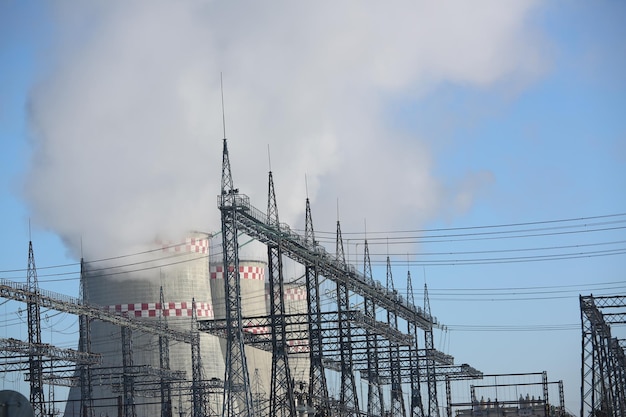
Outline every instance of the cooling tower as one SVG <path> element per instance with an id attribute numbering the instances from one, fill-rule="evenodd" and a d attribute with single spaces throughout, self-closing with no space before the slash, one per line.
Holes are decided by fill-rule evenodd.
<path id="1" fill-rule="evenodd" d="M 130 264 L 122 268 L 107 268 L 94 264 L 88 269 L 84 283 L 84 297 L 87 303 L 100 306 L 109 311 L 132 316 L 148 321 L 160 320 L 162 310 L 169 327 L 185 331 L 191 330 L 192 310 L 192 299 L 195 299 L 198 319 L 213 318 L 214 314 L 209 279 L 209 242 L 206 235 L 196 234 L 187 238 L 182 244 L 155 244 L 152 251 L 143 255 L 139 262 L 132 256 L 119 262 Z M 117 416 L 122 395 L 122 340 L 120 327 L 94 320 L 91 327 L 91 351 L 102 354 L 102 365 L 93 371 L 93 397 L 96 416 Z M 161 401 L 158 383 L 159 353 L 159 337 L 133 330 L 131 339 L 132 361 L 137 373 L 134 381 L 136 416 L 158 416 L 161 412 Z M 174 383 L 172 387 L 173 415 L 191 415 L 190 383 L 192 379 L 191 356 L 191 346 L 186 343 L 169 340 L 170 370 L 186 372 L 185 381 Z M 218 337 L 202 333 L 200 339 L 203 379 L 224 378 L 224 361 Z M 70 391 L 65 416 L 80 416 L 80 387 L 72 387 Z M 160 287 L 163 287 L 164 305 L 160 303 Z M 220 407 L 215 404 L 208 405 L 215 410 Z"/>

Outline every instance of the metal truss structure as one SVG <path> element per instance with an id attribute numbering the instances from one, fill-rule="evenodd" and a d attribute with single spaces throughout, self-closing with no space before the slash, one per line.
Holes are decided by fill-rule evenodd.
<path id="1" fill-rule="evenodd" d="M 224 138 L 221 191 L 218 201 L 221 218 L 226 315 L 224 320 L 198 321 L 194 302 L 190 331 L 171 329 L 162 313 L 160 320 L 143 320 L 87 303 L 83 297 L 83 265 L 81 260 L 81 296 L 76 298 L 40 289 L 37 283 L 32 243 L 29 243 L 28 282 L 23 284 L 0 279 L 0 297 L 25 303 L 28 307 L 28 343 L 9 339 L 1 341 L 0 371 L 24 370 L 31 385 L 31 401 L 38 417 L 47 414 L 43 385 L 80 386 L 80 417 L 94 417 L 93 385 L 108 385 L 113 393 L 120 393 L 119 411 L 125 417 L 136 417 L 139 397 L 161 398 L 161 417 L 172 417 L 172 396 L 185 394 L 192 400 L 191 417 L 203 417 L 216 414 L 209 401 L 222 393 L 221 415 L 225 417 L 257 417 L 268 412 L 271 416 L 295 417 L 303 412 L 319 417 L 388 417 L 439 417 L 436 399 L 428 398 L 428 412 L 422 403 L 421 384 L 428 383 L 430 397 L 436 384 L 447 378 L 481 378 L 482 373 L 467 365 L 455 365 L 452 357 L 432 348 L 432 330 L 439 325 L 430 312 L 415 305 L 412 293 L 405 299 L 395 290 L 389 262 L 386 287 L 373 278 L 366 241 L 363 273 L 346 262 L 340 224 L 338 220 L 335 255 L 331 255 L 315 239 L 310 204 L 306 201 L 305 234 L 301 236 L 279 220 L 272 174 L 269 178 L 268 210 L 264 213 L 252 206 L 247 196 L 234 188 L 227 145 Z M 270 301 L 269 315 L 257 317 L 243 317 L 239 269 L 239 238 L 243 234 L 267 246 Z M 79 350 L 75 351 L 42 344 L 39 311 L 44 308 L 77 315 L 79 319 Z M 99 356 L 91 352 L 91 324 L 95 321 L 110 323 L 120 329 L 122 362 L 118 367 L 98 368 Z M 305 266 L 308 311 L 289 315 L 285 307 L 285 279 L 281 268 L 285 257 Z M 267 406 L 253 394 L 245 350 L 247 344 L 272 352 L 271 386 Z M 200 331 L 215 334 L 226 340 L 224 380 L 203 380 L 200 349 Z M 133 360 L 133 336 L 137 334 L 149 334 L 158 338 L 158 367 L 136 365 Z M 170 370 L 169 351 L 170 340 L 190 345 L 192 375 Z M 289 358 L 293 352 L 308 353 L 309 373 L 307 380 L 297 384 L 290 373 Z M 331 304 L 321 303 L 320 276 L 336 285 Z M 326 372 L 340 373 L 339 392 L 330 396 Z M 358 375 L 368 386 L 366 404 L 359 404 Z M 251 332 L 252 328 L 267 328 L 267 333 Z M 402 392 L 409 389 L 408 405 Z M 423 333 L 424 348 L 417 347 Z M 413 288 L 408 274 L 407 285 Z"/>
<path id="2" fill-rule="evenodd" d="M 626 340 L 612 336 L 611 325 L 626 325 L 626 296 L 622 295 L 612 296 L 591 296 L 580 296 L 580 304 L 582 331 L 581 399 L 581 417 L 626 417 Z"/>
<path id="3" fill-rule="evenodd" d="M 563 388 L 563 381 L 548 381 L 547 372 L 542 372 L 515 374 L 504 374 L 482 375 L 486 379 L 494 378 L 494 384 L 472 384 L 469 388 L 469 400 L 464 402 L 453 401 L 451 391 L 451 382 L 458 378 L 452 375 L 445 375 L 447 404 L 446 411 L 446 417 L 469 415 L 484 415 L 484 410 L 496 410 L 495 415 L 542 415 L 546 417 L 563 417 L 567 415 L 565 407 Z M 507 396 L 484 400 L 484 396 L 478 394 L 487 390 L 498 392 L 498 388 L 506 390 L 508 388 L 514 389 L 515 394 L 512 398 Z M 533 386 L 540 387 L 542 395 L 530 398 L 516 395 L 520 392 Z M 549 385 L 557 385 L 559 396 L 557 406 L 550 403 L 549 390 Z M 524 378 L 525 382 L 497 383 L 498 378 Z M 528 382 L 527 378 L 535 379 L 532 377 L 537 377 L 537 381 Z"/>
<path id="4" fill-rule="evenodd" d="M 25 285 L 0 278 L 0 297 L 26 303 L 28 310 L 28 342 L 12 339 L 0 339 L 0 372 L 26 371 L 25 378 L 30 383 L 31 401 L 36 417 L 47 417 L 49 412 L 43 390 L 44 385 L 81 386 L 80 417 L 91 417 L 95 416 L 93 402 L 93 384 L 109 385 L 115 393 L 120 391 L 122 400 L 121 408 L 125 417 L 136 417 L 135 397 L 140 395 L 151 396 L 162 396 L 163 405 L 160 417 L 171 417 L 171 397 L 168 401 L 168 389 L 173 381 L 185 382 L 185 391 L 200 392 L 192 397 L 199 411 L 206 401 L 202 395 L 207 382 L 198 380 L 196 385 L 188 386 L 184 372 L 169 371 L 169 355 L 167 340 L 171 339 L 189 344 L 197 354 L 192 356 L 192 370 L 200 369 L 199 356 L 199 339 L 196 332 L 184 332 L 169 328 L 164 320 L 151 322 L 108 311 L 98 306 L 86 303 L 83 299 L 84 268 L 81 260 L 81 291 L 80 298 L 71 297 L 38 288 L 32 242 L 29 242 L 28 269 L 28 279 Z M 45 308 L 77 315 L 79 319 L 79 350 L 63 349 L 41 342 L 40 308 Z M 90 327 L 93 319 L 119 326 L 122 343 L 122 366 L 118 368 L 97 368 L 102 356 L 91 352 Z M 161 363 L 160 368 L 133 365 L 132 337 L 133 331 L 159 336 L 160 357 Z M 194 417 L 204 416 L 205 412 L 197 412 Z M 192 325 L 197 327 L 197 318 L 193 318 Z M 203 389 L 196 390 L 197 385 Z"/>
<path id="5" fill-rule="evenodd" d="M 270 406 L 276 415 L 293 416 L 293 392 L 289 382 L 288 357 L 294 346 L 305 346 L 309 353 L 310 367 L 306 405 L 313 408 L 318 416 L 362 416 L 355 376 L 359 372 L 368 383 L 367 416 L 386 416 L 380 386 L 391 385 L 391 415 L 402 417 L 407 414 L 402 390 L 404 384 L 411 384 L 411 416 L 423 417 L 424 409 L 421 403 L 420 381 L 428 381 L 429 393 L 436 396 L 436 383 L 443 380 L 447 366 L 451 375 L 461 375 L 467 378 L 480 378 L 482 374 L 467 365 L 452 368 L 453 358 L 437 351 L 432 347 L 432 330 L 437 324 L 430 314 L 406 300 L 394 290 L 389 265 L 386 289 L 373 279 L 367 253 L 363 273 L 346 263 L 339 220 L 337 224 L 336 249 L 334 257 L 315 241 L 308 198 L 306 203 L 305 236 L 301 236 L 279 220 L 271 171 L 269 178 L 268 210 L 265 214 L 250 204 L 249 197 L 234 188 L 226 139 L 224 138 L 221 193 L 217 198 L 222 217 L 222 239 L 224 260 L 226 303 L 226 320 L 199 321 L 199 329 L 228 339 L 224 401 L 224 417 L 255 416 L 244 345 L 248 344 L 273 352 Z M 268 247 L 271 311 L 268 316 L 242 318 L 239 284 L 238 249 L 239 235 L 246 235 Z M 282 299 L 284 280 L 281 270 L 282 255 L 305 266 L 309 309 L 306 314 L 286 314 Z M 320 307 L 319 280 L 320 275 L 336 283 L 336 311 L 322 311 Z M 341 377 L 339 399 L 329 398 L 325 372 L 328 368 L 339 372 Z M 429 398 L 429 411 L 432 417 L 438 417 L 437 399 Z M 417 349 L 418 331 L 425 331 L 425 349 Z M 386 311 L 387 322 L 377 321 L 376 308 Z M 352 308 L 353 297 L 363 301 L 364 311 Z M 253 328 L 267 328 L 266 332 L 252 332 Z M 400 320 L 408 330 L 400 330 Z"/>

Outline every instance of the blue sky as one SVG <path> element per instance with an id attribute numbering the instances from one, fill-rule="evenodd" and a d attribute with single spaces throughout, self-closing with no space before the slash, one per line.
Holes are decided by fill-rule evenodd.
<path id="1" fill-rule="evenodd" d="M 77 260 L 82 240 L 86 255 L 94 260 L 130 252 L 152 233 L 175 234 L 188 229 L 217 230 L 219 215 L 214 203 L 219 184 L 222 131 L 218 73 L 224 72 L 227 126 L 235 182 L 259 209 L 265 207 L 267 150 L 270 145 L 281 220 L 302 227 L 305 174 L 317 231 L 331 243 L 338 203 L 349 252 L 358 259 L 365 218 L 369 236 L 399 236 L 395 231 L 415 231 L 410 236 L 451 233 L 434 230 L 586 218 L 626 213 L 626 89 L 625 6 L 619 2 L 513 2 L 507 7 L 487 2 L 478 11 L 459 3 L 402 5 L 383 10 L 371 3 L 341 5 L 330 17 L 323 7 L 283 5 L 275 10 L 242 3 L 231 6 L 197 3 L 175 6 L 160 2 L 148 9 L 141 2 L 81 5 L 7 1 L 0 3 L 0 192 L 2 196 L 0 278 L 25 279 L 30 218 L 41 287 L 76 296 Z M 626 247 L 623 241 L 623 217 L 614 217 L 611 231 L 589 232 L 603 218 L 574 221 L 579 233 L 487 241 L 412 243 L 396 250 L 372 244 L 377 278 L 384 282 L 383 258 L 392 251 L 396 286 L 404 289 L 408 257 L 418 304 L 425 277 L 431 291 L 432 312 L 451 330 L 440 338 L 459 363 L 467 362 L 487 373 L 548 371 L 550 380 L 565 380 L 567 407 L 579 412 L 580 330 L 569 327 L 579 322 L 578 293 L 624 294 L 626 254 L 539 262 L 432 266 L 419 261 L 451 257 L 419 253 L 483 251 L 528 248 L 541 255 L 558 252 L 541 248 L 579 245 L 578 251 Z M 16 305 L 7 302 L 4 307 L 5 337 L 25 336 Z M 71 271 L 62 278 L 46 276 L 47 272 Z M 543 325 L 562 326 L 560 331 L 546 331 Z M 479 331 L 471 326 L 504 326 Z M 75 266 L 49 270 L 42 268 L 68 264 Z M 63 343 L 75 345 L 70 331 Z M 530 331 L 515 331 L 526 324 Z"/>

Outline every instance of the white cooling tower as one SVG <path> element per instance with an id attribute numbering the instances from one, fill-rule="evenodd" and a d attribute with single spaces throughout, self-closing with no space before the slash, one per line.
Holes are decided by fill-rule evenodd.
<path id="1" fill-rule="evenodd" d="M 90 264 L 84 284 L 84 295 L 87 303 L 100 306 L 107 310 L 151 321 L 159 320 L 162 310 L 170 327 L 188 332 L 191 328 L 192 299 L 195 299 L 198 319 L 214 318 L 209 277 L 209 242 L 206 235 L 195 234 L 190 236 L 181 244 L 155 244 L 152 251 L 142 255 L 140 262 L 134 257 L 123 258 L 118 264 L 125 263 L 129 265 L 119 268 L 103 267 L 99 264 Z M 93 396 L 96 416 L 118 416 L 118 402 L 123 394 L 121 389 L 122 345 L 120 327 L 98 321 L 93 321 L 91 328 L 91 347 L 93 352 L 102 354 L 102 365 L 94 370 L 93 385 Z M 132 365 L 146 369 L 135 380 L 135 395 L 136 413 L 140 416 L 160 416 L 161 403 L 158 388 L 153 382 L 159 379 L 147 375 L 159 367 L 159 345 L 158 336 L 134 331 L 132 335 Z M 202 333 L 200 337 L 202 372 L 205 379 L 217 378 L 222 379 L 224 374 L 224 361 L 218 338 Z M 170 370 L 186 372 L 186 381 L 192 381 L 191 356 L 191 346 L 186 343 L 169 340 Z M 173 415 L 191 415 L 189 382 L 182 382 L 182 395 L 179 396 L 178 383 L 172 386 Z M 70 392 L 65 412 L 66 417 L 80 416 L 80 387 L 72 387 Z M 164 307 L 160 303 L 160 290 L 162 286 L 164 297 Z"/>

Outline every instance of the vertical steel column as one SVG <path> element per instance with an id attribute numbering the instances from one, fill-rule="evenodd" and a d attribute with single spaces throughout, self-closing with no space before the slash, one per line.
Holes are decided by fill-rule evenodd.
<path id="1" fill-rule="evenodd" d="M 446 399 L 447 403 L 446 407 L 447 413 L 447 417 L 452 417 L 452 406 L 451 387 L 451 383 L 449 375 L 446 375 L 445 379 L 446 393 Z M 473 408 L 473 403 L 472 406 Z"/>
<path id="2" fill-rule="evenodd" d="M 384 415 L 384 406 L 383 393 L 379 375 L 379 361 L 378 336 L 367 329 L 366 335 L 367 357 L 368 369 L 367 373 L 368 387 L 368 399 L 367 410 L 368 416 L 380 416 Z M 373 284 L 373 276 L 367 239 L 364 240 L 364 276 L 366 281 Z M 372 298 L 366 297 L 364 301 L 365 311 L 365 315 L 373 320 L 376 320 L 376 306 Z"/>
<path id="3" fill-rule="evenodd" d="M 409 353 L 410 369 L 411 398 L 410 403 L 410 417 L 424 417 L 424 412 L 422 398 L 421 394 L 420 367 L 418 351 L 418 330 L 419 328 L 415 322 L 408 322 L 408 332 L 413 338 L 413 343 L 410 347 Z M 407 271 L 407 303 L 412 306 L 415 306 L 415 301 L 410 271 Z M 450 414 L 448 417 L 452 417 Z"/>
<path id="4" fill-rule="evenodd" d="M 132 344 L 132 332 L 131 328 L 125 326 L 121 328 L 123 378 L 123 392 L 124 396 L 123 403 L 123 407 L 124 417 L 135 417 L 137 416 L 136 412 L 135 399 L 133 359 Z"/>
<path id="5" fill-rule="evenodd" d="M 33 249 L 32 241 L 29 241 L 28 265 L 27 276 L 27 284 L 29 292 L 27 304 L 28 335 L 29 343 L 29 361 L 30 383 L 30 402 L 34 410 L 36 417 L 42 417 L 46 416 L 46 406 L 44 397 L 43 382 L 43 359 L 39 349 L 41 345 L 41 324 L 38 282 Z"/>
<path id="6" fill-rule="evenodd" d="M 406 409 L 401 386 L 402 380 L 400 365 L 400 346 L 396 343 L 390 342 L 389 347 L 391 382 L 391 416 L 406 417 Z M 394 286 L 389 255 L 387 256 L 386 265 L 387 265 L 386 276 L 387 281 L 386 284 L 387 290 L 397 294 Z M 398 330 L 398 318 L 394 310 L 387 310 L 387 317 L 389 325 L 394 329 Z"/>
<path id="7" fill-rule="evenodd" d="M 223 412 L 223 417 L 236 417 L 240 416 L 251 417 L 255 415 L 254 407 L 244 346 L 239 268 L 239 254 L 237 221 L 238 211 L 245 208 L 233 184 L 226 139 L 223 139 L 223 156 L 221 190 L 221 194 L 218 199 L 221 218 L 224 280 L 225 290 L 227 345 L 225 365 Z"/>
<path id="8" fill-rule="evenodd" d="M 161 417 L 172 417 L 171 381 L 168 380 L 165 376 L 161 376 L 160 384 L 161 402 Z M 159 364 L 161 370 L 170 371 L 169 345 L 169 339 L 166 335 L 160 334 L 159 337 Z M 160 307 L 159 324 L 164 329 L 168 328 L 165 312 L 163 287 L 161 285 L 160 290 Z"/>
<path id="9" fill-rule="evenodd" d="M 81 394 L 80 407 L 80 417 L 94 417 L 95 413 L 93 406 L 92 365 L 88 363 L 82 363 L 78 366 L 79 370 L 80 390 Z M 86 315 L 82 313 L 79 317 L 79 351 L 87 353 L 91 353 L 91 319 Z M 84 260 L 81 257 L 80 268 L 79 297 L 81 304 L 87 304 L 85 291 L 86 275 Z"/>
<path id="10" fill-rule="evenodd" d="M 339 343 L 341 350 L 340 356 L 341 360 L 341 369 L 340 416 L 345 417 L 354 417 L 359 415 L 360 411 L 357 394 L 355 376 L 353 370 L 353 363 L 351 333 L 351 326 L 347 318 L 347 315 L 350 309 L 349 296 L 349 291 L 345 283 L 341 283 L 341 277 L 337 281 L 337 299 L 339 319 L 338 327 L 339 329 Z M 337 221 L 336 257 L 338 261 L 344 265 L 346 264 L 340 225 L 341 222 Z"/>
<path id="11" fill-rule="evenodd" d="M 325 372 L 323 365 L 323 348 L 320 299 L 319 292 L 319 277 L 316 263 L 307 263 L 305 267 L 306 282 L 307 288 L 308 318 L 310 356 L 309 383 L 308 392 L 310 405 L 316 409 L 318 417 L 330 417 L 330 409 L 328 401 L 328 390 Z M 307 197 L 306 202 L 305 225 L 305 241 L 311 250 L 314 250 L 317 244 L 315 239 L 309 199 Z"/>
<path id="12" fill-rule="evenodd" d="M 565 412 L 564 391 L 564 387 L 563 382 L 561 379 L 558 383 L 559 395 L 559 405 L 560 407 L 558 415 L 560 417 L 564 417 L 566 413 Z"/>
<path id="13" fill-rule="evenodd" d="M 296 417 L 294 393 L 288 358 L 288 351 L 285 318 L 284 287 L 284 281 L 282 263 L 282 249 L 280 245 L 280 236 L 277 237 L 278 244 L 267 244 L 268 254 L 269 286 L 270 292 L 270 320 L 273 352 L 272 357 L 270 401 L 270 407 L 269 412 L 272 417 Z M 269 224 L 279 230 L 280 228 L 272 171 L 269 175 L 267 220 Z"/>
<path id="14" fill-rule="evenodd" d="M 202 375 L 202 369 L 200 347 L 200 334 L 198 329 L 197 316 L 197 308 L 195 298 L 192 298 L 191 336 L 191 348 L 192 370 L 192 417 L 204 417 L 205 413 L 204 402 L 204 387 Z"/>
<path id="15" fill-rule="evenodd" d="M 549 404 L 549 395 L 548 384 L 547 371 L 543 371 L 542 376 L 542 384 L 544 399 L 543 397 L 544 405 L 544 411 L 545 417 L 547 417 L 550 415 Z"/>
<path id="16" fill-rule="evenodd" d="M 432 355 L 434 351 L 434 342 L 430 304 L 428 294 L 427 285 L 425 282 L 424 289 L 424 309 L 429 319 L 428 329 L 425 332 L 425 346 L 427 358 L 426 359 L 426 367 L 429 401 L 429 417 L 439 417 L 439 411 L 437 393 L 437 386 L 435 364 Z"/>

